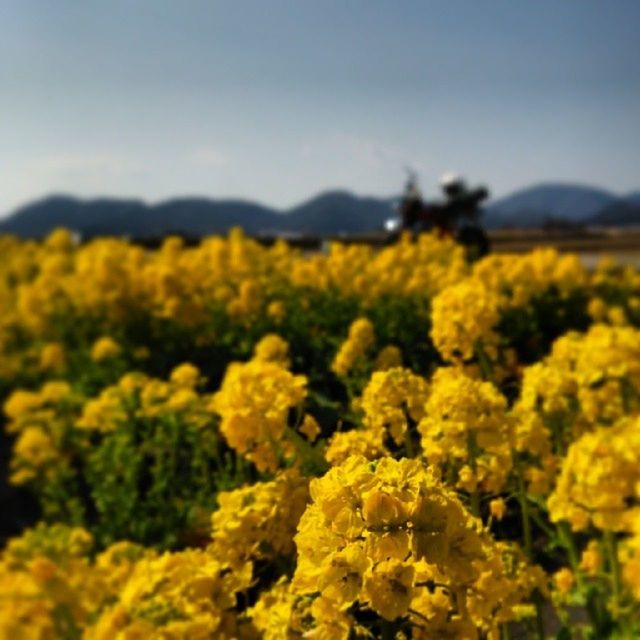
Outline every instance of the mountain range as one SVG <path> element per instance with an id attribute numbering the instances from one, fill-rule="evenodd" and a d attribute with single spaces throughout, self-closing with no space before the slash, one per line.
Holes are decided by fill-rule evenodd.
<path id="1" fill-rule="evenodd" d="M 346 191 L 326 191 L 288 210 L 279 210 L 249 201 L 236 199 L 178 198 L 151 205 L 139 200 L 104 198 L 85 200 L 63 195 L 50 196 L 22 207 L 0 222 L 0 233 L 11 233 L 25 237 L 40 237 L 57 227 L 67 227 L 86 237 L 101 235 L 124 235 L 138 237 L 156 237 L 172 233 L 200 236 L 227 232 L 233 226 L 242 226 L 247 233 L 264 235 L 289 234 L 330 235 L 368 232 L 382 229 L 386 220 L 395 215 L 396 197 L 382 198 L 358 196 Z M 640 225 L 640 191 L 621 197 L 607 191 L 587 186 L 558 183 L 544 183 L 520 190 L 506 197 L 490 202 L 484 209 L 484 223 L 489 227 L 525 227 L 540 226 L 551 221 L 555 223 L 613 226 Z"/>

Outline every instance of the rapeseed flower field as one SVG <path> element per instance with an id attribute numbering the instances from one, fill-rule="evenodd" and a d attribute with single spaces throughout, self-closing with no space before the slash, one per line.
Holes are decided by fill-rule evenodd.
<path id="1" fill-rule="evenodd" d="M 640 272 L 603 260 L 594 271 L 585 269 L 577 256 L 542 248 L 522 255 L 491 255 L 471 265 L 454 242 L 426 234 L 382 248 L 332 243 L 325 252 L 305 253 L 280 242 L 266 248 L 238 231 L 188 247 L 172 236 L 156 251 L 106 237 L 78 246 L 68 232 L 60 229 L 40 242 L 0 237 L 0 380 L 5 436 L 12 449 L 7 481 L 32 493 L 38 500 L 41 521 L 9 540 L 0 554 L 0 640 L 405 639 L 590 639 L 640 637 Z"/>

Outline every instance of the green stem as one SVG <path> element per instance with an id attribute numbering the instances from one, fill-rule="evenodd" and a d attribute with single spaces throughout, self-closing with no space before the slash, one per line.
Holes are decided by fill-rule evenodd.
<path id="1" fill-rule="evenodd" d="M 493 371 L 493 367 L 491 362 L 483 348 L 482 341 L 478 340 L 475 346 L 475 352 L 478 362 L 481 371 L 484 379 L 491 382 L 495 382 Z"/>
<path id="2" fill-rule="evenodd" d="M 604 535 L 604 541 L 607 552 L 609 564 L 612 576 L 613 601 L 616 611 L 619 609 L 621 601 L 621 591 L 622 585 L 621 581 L 620 566 L 618 558 L 617 545 L 617 538 L 615 533 L 611 531 L 607 531 Z"/>
<path id="3" fill-rule="evenodd" d="M 582 574 L 579 565 L 579 559 L 573 535 L 567 522 L 560 522 L 558 525 L 559 540 L 568 552 L 569 562 L 579 588 L 582 591 L 584 584 L 583 586 Z"/>
<path id="4" fill-rule="evenodd" d="M 545 640 L 546 636 L 545 631 L 543 611 L 542 612 L 543 599 L 540 593 L 537 590 L 534 594 L 533 599 L 535 605 L 536 611 L 536 629 L 537 635 L 539 640 Z"/>
<path id="5" fill-rule="evenodd" d="M 480 493 L 476 490 L 471 493 L 471 509 L 473 516 L 480 517 Z"/>
<path id="6" fill-rule="evenodd" d="M 313 463 L 318 474 L 322 474 L 327 470 L 329 466 L 322 454 L 307 441 L 294 429 L 287 425 L 285 431 L 286 434 L 292 442 L 297 452 L 303 460 L 310 461 Z"/>
<path id="7" fill-rule="evenodd" d="M 407 426 L 405 433 L 405 446 L 406 454 L 408 458 L 414 458 L 415 454 L 410 428 Z"/>
<path id="8" fill-rule="evenodd" d="M 381 627 L 381 636 L 382 640 L 393 640 L 395 636 L 395 631 L 393 623 L 383 619 Z"/>
<path id="9" fill-rule="evenodd" d="M 526 489 L 524 484 L 524 480 L 521 467 L 518 471 L 518 500 L 520 504 L 521 512 L 523 535 L 523 545 L 527 559 L 531 561 L 533 552 L 532 543 L 531 516 L 530 516 L 529 505 L 526 494 Z"/>
<path id="10" fill-rule="evenodd" d="M 521 510 L 524 550 L 527 558 L 531 563 L 533 560 L 533 548 L 532 531 L 530 507 L 527 497 L 525 484 L 521 465 L 518 468 L 518 499 Z M 542 609 L 543 600 L 539 592 L 536 591 L 533 597 L 533 601 L 536 611 L 535 627 L 538 640 L 545 640 L 545 631 L 543 614 Z"/>
<path id="11" fill-rule="evenodd" d="M 469 463 L 475 477 L 477 477 L 477 458 L 480 452 L 477 444 L 476 435 L 472 429 L 467 432 L 467 455 Z M 480 496 L 477 487 L 471 494 L 471 510 L 474 516 L 480 517 Z"/>

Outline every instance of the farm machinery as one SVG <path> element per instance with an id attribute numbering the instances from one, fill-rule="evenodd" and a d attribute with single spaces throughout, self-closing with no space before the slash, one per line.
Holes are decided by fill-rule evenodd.
<path id="1" fill-rule="evenodd" d="M 469 188 L 463 178 L 454 174 L 444 174 L 439 183 L 443 193 L 443 199 L 439 201 L 425 201 L 418 187 L 416 173 L 410 171 L 403 195 L 400 200 L 397 208 L 398 214 L 386 221 L 385 228 L 390 240 L 394 240 L 404 231 L 416 233 L 424 231 L 431 231 L 442 237 L 451 237 L 464 246 L 470 260 L 477 259 L 489 253 L 489 238 L 480 223 L 481 212 L 480 204 L 489 197 L 489 190 L 484 186 Z"/>

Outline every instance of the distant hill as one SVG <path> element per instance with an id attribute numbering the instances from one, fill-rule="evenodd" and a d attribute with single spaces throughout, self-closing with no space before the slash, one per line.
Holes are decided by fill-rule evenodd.
<path id="1" fill-rule="evenodd" d="M 550 219 L 574 222 L 584 222 L 606 207 L 615 203 L 619 198 L 608 191 L 587 186 L 558 183 L 542 183 L 519 191 L 491 203 L 486 209 L 486 221 L 489 226 L 540 226 Z"/>
<path id="2" fill-rule="evenodd" d="M 333 235 L 343 233 L 361 233 L 382 228 L 385 220 L 394 214 L 392 199 L 362 198 L 345 191 L 329 191 L 321 194 L 287 211 L 281 211 L 250 202 L 238 200 L 214 200 L 203 198 L 178 198 L 155 205 L 148 205 L 140 201 L 108 199 L 82 200 L 67 196 L 51 196 L 22 207 L 4 221 L 0 221 L 0 232 L 11 233 L 26 237 L 40 237 L 59 226 L 69 227 L 85 236 L 108 235 L 130 235 L 140 237 L 160 236 L 170 232 L 177 232 L 194 235 L 225 234 L 234 226 L 242 226 L 248 234 L 264 234 L 284 232 Z"/>
<path id="3" fill-rule="evenodd" d="M 83 200 L 65 196 L 52 196 L 22 207 L 0 224 L 0 231 L 27 237 L 39 237 L 45 235 L 54 228 L 64 226 L 80 233 L 84 236 L 107 235 L 160 236 L 172 231 L 197 235 L 225 233 L 234 226 L 241 226 L 249 233 L 259 233 L 268 229 L 280 228 L 283 216 L 278 212 L 258 204 L 236 200 L 222 200 L 216 201 L 203 198 L 178 198 L 152 206 L 139 201 L 108 199 Z"/>
<path id="4" fill-rule="evenodd" d="M 394 198 L 381 198 L 358 196 L 343 190 L 324 192 L 288 210 L 280 210 L 244 200 L 217 200 L 205 198 L 177 198 L 153 205 L 137 200 L 102 198 L 86 200 L 60 195 L 50 196 L 22 207 L 0 223 L 0 233 L 11 233 L 25 237 L 41 237 L 57 227 L 64 226 L 89 237 L 100 235 L 126 235 L 138 237 L 158 237 L 172 232 L 198 236 L 213 234 L 225 234 L 234 226 L 243 227 L 247 233 L 267 235 L 281 233 L 320 235 L 338 235 L 344 233 L 364 233 L 381 229 L 386 219 L 395 215 Z M 491 203 L 485 208 L 484 223 L 487 227 L 520 226 L 540 226 L 550 220 L 560 223 L 576 223 L 610 225 L 638 224 L 638 210 L 640 206 L 640 191 L 620 198 L 604 190 L 569 184 L 541 184 L 514 193 Z"/>
<path id="5" fill-rule="evenodd" d="M 617 201 L 606 207 L 590 219 L 588 224 L 606 226 L 628 226 L 635 225 L 640 226 L 640 193 L 636 200 L 627 198 Z"/>
<path id="6" fill-rule="evenodd" d="M 330 234 L 345 233 L 361 233 L 384 228 L 384 221 L 395 214 L 392 204 L 393 199 L 382 199 L 370 197 L 358 197 L 346 191 L 329 191 L 321 194 L 304 203 L 289 210 L 286 214 L 289 230 L 302 233 Z"/>
<path id="7" fill-rule="evenodd" d="M 628 202 L 640 205 L 640 191 L 636 191 L 626 195 L 624 198 Z"/>
<path id="8" fill-rule="evenodd" d="M 47 234 L 53 227 L 62 226 L 76 230 L 85 230 L 88 225 L 94 225 L 98 228 L 103 228 L 109 225 L 114 225 L 119 218 L 128 217 L 135 221 L 143 212 L 146 206 L 141 202 L 136 201 L 109 199 L 99 199 L 88 202 L 84 202 L 72 197 L 55 195 L 30 204 L 17 210 L 14 214 L 0 223 L 0 230 L 7 233 L 13 233 L 18 235 L 38 237 Z"/>

